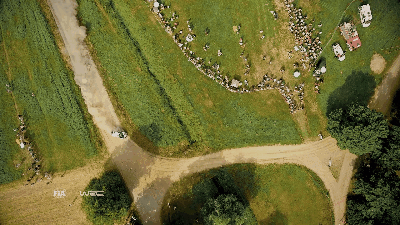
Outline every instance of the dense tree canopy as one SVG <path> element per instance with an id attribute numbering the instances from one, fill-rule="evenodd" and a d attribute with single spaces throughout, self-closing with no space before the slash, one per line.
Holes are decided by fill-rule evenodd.
<path id="1" fill-rule="evenodd" d="M 381 150 L 379 151 L 372 152 L 370 155 L 371 159 L 372 160 L 377 163 L 381 167 L 382 167 L 394 170 L 400 170 L 400 127 L 396 126 L 392 126 L 391 128 L 390 126 L 390 132 L 388 137 L 385 141 Z"/>
<path id="2" fill-rule="evenodd" d="M 389 127 L 387 122 L 381 113 L 371 110 L 367 107 L 363 106 L 359 106 L 352 105 L 348 110 L 338 109 L 329 114 L 328 121 L 328 130 L 330 133 L 337 141 L 338 146 L 342 149 L 347 149 L 354 154 L 360 155 L 382 149 L 383 139 L 387 138 L 389 133 Z"/>
<path id="3" fill-rule="evenodd" d="M 346 217 L 349 224 L 400 224 L 400 179 L 394 170 L 391 170 L 383 168 L 378 168 L 376 164 L 372 161 L 370 164 L 364 164 L 357 170 L 355 186 L 353 189 L 354 195 L 348 196 Z"/>
<path id="4" fill-rule="evenodd" d="M 237 199 L 235 195 L 231 194 L 222 194 L 215 198 L 210 198 L 201 209 L 202 217 L 203 215 L 204 224 L 209 225 L 231 225 L 253 224 L 257 224 L 256 220 L 254 220 L 253 216 L 250 210 L 246 209 L 244 205 Z"/>
<path id="5" fill-rule="evenodd" d="M 95 224 L 114 224 L 114 221 L 121 219 L 127 216 L 127 214 L 132 202 L 128 191 L 119 173 L 115 171 L 110 171 L 105 173 L 99 178 L 92 179 L 87 187 L 86 186 L 85 192 L 92 191 L 104 191 L 102 194 L 105 196 L 83 196 L 82 206 L 87 213 L 89 221 L 90 220 Z"/>
<path id="6" fill-rule="evenodd" d="M 400 224 L 400 177 L 398 172 L 400 169 L 400 127 L 394 126 L 389 127 L 389 134 L 387 138 L 382 140 L 382 148 L 378 150 L 361 156 L 362 161 L 355 175 L 356 179 L 353 190 L 353 194 L 348 196 L 347 209 L 346 215 L 348 224 Z"/>

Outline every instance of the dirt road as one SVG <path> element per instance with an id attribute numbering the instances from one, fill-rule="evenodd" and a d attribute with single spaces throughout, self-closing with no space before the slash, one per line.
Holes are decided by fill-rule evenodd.
<path id="1" fill-rule="evenodd" d="M 295 163 L 303 165 L 314 171 L 322 180 L 329 191 L 333 205 L 335 217 L 335 224 L 339 224 L 345 209 L 345 200 L 353 168 L 355 156 L 347 151 L 342 151 L 337 148 L 334 138 L 327 138 L 321 141 L 298 145 L 252 147 L 226 150 L 216 153 L 194 158 L 184 159 L 164 158 L 152 155 L 144 151 L 128 138 L 123 140 L 111 137 L 110 130 L 121 126 L 114 111 L 102 81 L 83 41 L 85 37 L 85 29 L 79 26 L 76 17 L 76 0 L 49 0 L 49 4 L 58 26 L 66 47 L 66 51 L 69 56 L 75 75 L 75 79 L 81 90 L 89 111 L 93 116 L 94 121 L 100 130 L 111 157 L 112 161 L 121 173 L 127 185 L 130 190 L 142 219 L 145 224 L 160 224 L 160 211 L 163 198 L 172 183 L 189 174 L 233 163 Z M 339 178 L 337 182 L 328 168 L 328 158 L 334 158 L 345 154 Z M 10 201 L 8 207 L 14 207 L 10 192 L 15 189 L 10 189 L 0 195 L 0 203 Z M 38 202 L 26 202 L 26 207 L 34 207 L 40 203 L 39 199 Z M 62 187 L 62 179 L 54 180 L 54 184 Z M 47 207 L 56 207 L 58 202 L 52 201 Z M 35 224 L 45 224 L 48 222 L 37 219 Z M 29 198 L 36 194 L 30 191 L 25 197 Z M 18 208 L 20 215 L 26 215 L 22 208 Z M 29 190 L 28 187 L 21 187 L 18 191 Z M 63 221 L 62 214 L 58 215 L 59 221 Z M 78 224 L 82 221 L 77 219 L 73 224 Z"/>
<path id="2" fill-rule="evenodd" d="M 382 112 L 385 116 L 389 116 L 392 102 L 395 94 L 397 90 L 400 86 L 400 53 L 399 56 L 396 58 L 388 72 L 384 78 L 380 86 L 376 87 L 375 93 L 369 104 L 369 108 L 375 109 L 379 112 Z"/>
<path id="3" fill-rule="evenodd" d="M 54 225 L 71 224 L 90 224 L 86 219 L 86 215 L 81 208 L 82 199 L 79 192 L 84 190 L 90 180 L 98 176 L 103 170 L 103 162 L 97 162 L 77 169 L 66 172 L 62 178 L 60 173 L 51 180 L 44 179 L 34 185 L 23 186 L 24 181 L 19 181 L 9 184 L 0 186 L 0 224 L 8 224 L 12 225 L 19 224 L 50 224 Z M 59 191 L 65 190 L 65 197 L 60 198 L 54 197 L 54 190 Z M 47 184 L 48 181 L 52 183 Z"/>

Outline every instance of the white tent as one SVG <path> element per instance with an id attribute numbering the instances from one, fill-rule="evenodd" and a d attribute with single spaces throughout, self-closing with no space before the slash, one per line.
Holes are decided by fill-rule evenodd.
<path id="1" fill-rule="evenodd" d="M 231 87 L 233 87 L 237 88 L 242 85 L 240 81 L 233 79 L 231 85 Z"/>
<path id="2" fill-rule="evenodd" d="M 321 69 L 321 73 L 325 73 L 326 71 L 326 67 L 324 65 Z"/>
<path id="3" fill-rule="evenodd" d="M 193 38 L 191 34 L 188 34 L 186 38 L 186 41 L 189 42 L 193 41 Z"/>
<path id="4" fill-rule="evenodd" d="M 294 77 L 298 77 L 302 74 L 298 71 L 294 72 Z"/>
<path id="5" fill-rule="evenodd" d="M 159 4 L 156 0 L 154 3 L 154 7 L 158 8 L 159 6 Z"/>

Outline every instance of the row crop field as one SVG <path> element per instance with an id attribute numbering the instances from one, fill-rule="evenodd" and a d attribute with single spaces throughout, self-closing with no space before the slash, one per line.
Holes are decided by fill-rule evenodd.
<path id="1" fill-rule="evenodd" d="M 374 87 L 371 83 L 371 78 L 378 84 L 397 55 L 399 54 L 400 46 L 400 5 L 399 1 L 395 0 L 365 1 L 340 0 L 336 1 L 323 0 L 315 1 L 299 1 L 297 0 L 293 3 L 302 8 L 308 16 L 310 20 L 315 19 L 315 28 L 322 32 L 321 39 L 322 45 L 326 46 L 320 58 L 326 59 L 326 71 L 324 83 L 321 87 L 321 93 L 318 97 L 318 102 L 322 111 L 329 113 L 333 108 L 343 106 L 349 103 L 356 102 L 363 104 L 368 101 Z M 345 21 L 354 23 L 361 41 L 361 47 L 353 51 L 349 51 L 344 38 L 340 33 L 339 28 L 335 29 L 337 25 Z M 386 69 L 380 74 L 373 74 L 370 67 L 371 58 L 376 53 L 382 55 L 385 59 L 387 63 Z M 371 26 L 367 27 L 362 27 L 359 14 L 358 7 L 366 3 L 370 4 L 372 16 Z M 346 53 L 346 59 L 341 62 L 336 59 L 332 50 L 332 44 L 339 43 Z M 338 96 L 344 100 L 340 104 L 336 100 Z M 349 90 L 353 88 L 352 92 L 343 92 L 340 90 Z M 322 26 L 320 28 L 316 26 L 321 20 Z M 357 82 L 352 82 L 352 80 L 357 80 Z"/>
<path id="2" fill-rule="evenodd" d="M 221 149 L 253 145 L 301 143 L 298 126 L 293 121 L 287 106 L 278 91 L 258 92 L 251 94 L 240 94 L 228 92 L 222 87 L 200 73 L 186 58 L 170 37 L 157 22 L 144 1 L 104 0 L 79 0 L 78 15 L 80 22 L 88 28 L 87 40 L 114 104 L 119 110 L 126 128 L 136 142 L 154 153 L 166 156 L 190 156 L 216 151 Z"/>
<path id="3" fill-rule="evenodd" d="M 19 146 L 15 143 L 16 133 L 12 130 L 18 127 L 18 115 L 22 115 L 26 126 L 25 136 L 30 142 L 33 149 L 41 161 L 41 170 L 51 172 L 63 171 L 84 165 L 88 160 L 99 154 L 99 149 L 96 144 L 98 140 L 93 122 L 88 119 L 88 115 L 78 88 L 74 82 L 72 72 L 66 68 L 43 10 L 42 11 L 43 2 L 26 0 L 16 1 L 9 0 L 0 2 L 0 35 L 0 47 L 1 115 L 0 131 L 1 137 L 2 163 L 10 167 L 24 159 L 22 152 L 27 152 L 26 148 L 18 150 Z M 12 181 L 7 171 L 2 171 L 2 177 L 1 182 L 7 182 Z M 5 85 L 9 85 L 9 91 L 7 92 Z"/>

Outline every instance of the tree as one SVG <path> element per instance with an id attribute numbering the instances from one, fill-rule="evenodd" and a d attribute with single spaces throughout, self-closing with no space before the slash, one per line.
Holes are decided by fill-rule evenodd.
<path id="1" fill-rule="evenodd" d="M 378 167 L 380 166 L 372 161 L 368 164 L 362 164 L 355 175 L 356 179 L 355 186 L 353 189 L 354 195 L 348 196 L 346 217 L 349 224 L 396 224 L 400 224 L 400 179 L 397 175 L 394 170 Z"/>
<path id="2" fill-rule="evenodd" d="M 129 192 L 124 183 L 119 173 L 115 171 L 108 171 L 103 174 L 100 178 L 96 178 L 92 179 L 87 187 L 86 186 L 85 192 L 92 191 L 104 191 L 102 194 L 105 196 L 83 196 L 82 206 L 87 213 L 88 219 L 92 221 L 95 224 L 114 224 L 114 221 L 122 219 L 127 216 L 130 207 L 132 202 Z"/>
<path id="3" fill-rule="evenodd" d="M 337 140 L 337 145 L 342 149 L 347 149 L 354 154 L 360 155 L 382 149 L 383 139 L 387 138 L 389 133 L 389 127 L 387 122 L 381 113 L 371 110 L 367 107 L 358 105 L 352 105 L 348 110 L 338 109 L 330 113 L 328 117 L 328 130 L 332 136 Z"/>
<path id="4" fill-rule="evenodd" d="M 372 152 L 370 155 L 371 160 L 375 161 L 381 167 L 394 170 L 400 170 L 400 127 L 396 126 L 392 126 L 389 130 L 389 135 L 383 146 L 383 148 L 379 151 Z"/>
<path id="5" fill-rule="evenodd" d="M 208 199 L 204 206 L 202 207 L 201 212 L 205 225 L 227 225 L 233 224 L 237 225 L 242 224 L 257 224 L 257 222 L 252 214 L 251 209 L 247 208 L 237 199 L 235 195 L 231 194 L 221 194 L 216 198 L 212 198 Z"/>

